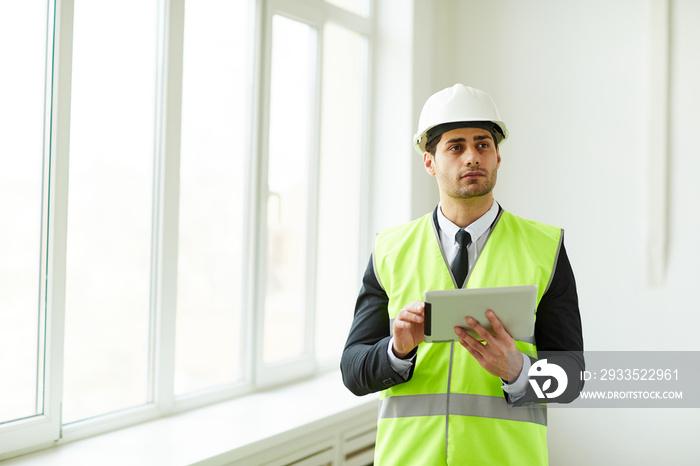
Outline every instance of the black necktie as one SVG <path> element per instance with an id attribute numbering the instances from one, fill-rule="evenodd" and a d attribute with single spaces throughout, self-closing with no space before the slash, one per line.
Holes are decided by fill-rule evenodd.
<path id="1" fill-rule="evenodd" d="M 456 234 L 455 239 L 459 246 L 458 251 L 452 265 L 452 271 L 458 288 L 462 288 L 466 277 L 468 273 L 468 256 L 467 247 L 471 240 L 470 234 L 461 228 Z"/>

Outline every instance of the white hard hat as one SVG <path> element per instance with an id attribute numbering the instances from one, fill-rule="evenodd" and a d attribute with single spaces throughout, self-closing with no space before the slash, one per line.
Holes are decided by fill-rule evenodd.
<path id="1" fill-rule="evenodd" d="M 425 151 L 425 147 L 430 139 L 446 131 L 440 131 L 435 134 L 429 134 L 432 129 L 444 124 L 453 123 L 458 125 L 450 125 L 450 129 L 473 126 L 485 128 L 496 135 L 498 144 L 508 138 L 508 132 L 491 97 L 483 91 L 459 84 L 455 84 L 432 95 L 425 103 L 420 115 L 417 132 L 414 136 L 414 146 L 417 152 L 422 155 Z M 462 122 L 470 124 L 459 125 Z"/>

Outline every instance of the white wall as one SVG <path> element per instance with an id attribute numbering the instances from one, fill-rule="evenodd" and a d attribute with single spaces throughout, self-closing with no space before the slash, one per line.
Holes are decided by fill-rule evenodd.
<path id="1" fill-rule="evenodd" d="M 700 306 L 693 296 L 700 283 L 700 185 L 697 181 L 700 163 L 695 137 L 700 120 L 700 1 L 671 1 L 671 55 L 669 237 L 667 272 L 662 284 L 650 285 L 645 257 L 645 233 L 649 216 L 648 197 L 662 192 L 654 169 L 662 163 L 661 154 L 649 153 L 649 127 L 661 132 L 664 122 L 650 120 L 650 37 L 653 29 L 652 0 L 531 0 L 492 0 L 486 1 L 444 0 L 436 3 L 434 81 L 436 90 L 458 81 L 485 90 L 495 99 L 512 135 L 502 149 L 502 162 L 496 194 L 503 207 L 519 215 L 565 227 L 567 249 L 576 274 L 587 350 L 700 350 Z M 550 459 L 553 465 L 628 464 L 699 464 L 700 446 L 696 434 L 700 410 L 550 409 Z"/>
<path id="2" fill-rule="evenodd" d="M 425 99 L 434 92 L 437 70 L 435 66 L 434 43 L 437 12 L 431 0 L 383 0 L 374 2 L 377 34 L 373 54 L 373 73 L 376 84 L 372 101 L 373 129 L 370 157 L 373 176 L 371 181 L 370 206 L 371 219 L 368 223 L 368 233 L 373 241 L 374 234 L 382 229 L 419 217 L 433 209 L 439 200 L 434 179 L 426 174 L 421 156 L 412 149 L 412 136 L 415 131 L 419 114 Z"/>
<path id="3" fill-rule="evenodd" d="M 411 182 L 414 168 L 411 164 L 412 157 L 410 139 L 413 100 L 411 75 L 413 63 L 412 59 L 413 11 L 412 3 L 404 3 L 400 0 L 386 0 L 374 3 L 376 23 L 376 33 L 372 55 L 372 72 L 375 84 L 371 105 L 372 123 L 369 163 L 372 176 L 369 191 L 369 216 L 367 228 L 368 239 L 362 257 L 368 257 L 373 245 L 374 236 L 379 230 L 407 221 L 411 218 L 410 200 L 412 195 Z"/>

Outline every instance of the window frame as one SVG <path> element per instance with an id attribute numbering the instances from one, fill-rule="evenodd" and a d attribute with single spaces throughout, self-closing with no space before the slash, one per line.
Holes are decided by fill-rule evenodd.
<path id="1" fill-rule="evenodd" d="M 0 424 L 0 460 L 55 444 L 71 441 L 229 399 L 337 367 L 337 361 L 318 361 L 314 353 L 315 333 L 314 311 L 316 266 L 315 238 L 318 215 L 320 128 L 324 25 L 330 21 L 366 37 L 367 49 L 363 103 L 363 156 L 360 162 L 360 209 L 369 208 L 369 161 L 371 74 L 374 24 L 371 13 L 364 17 L 319 0 L 250 0 L 251 50 L 247 63 L 250 75 L 249 136 L 243 169 L 248 175 L 244 241 L 243 325 L 246 348 L 242 382 L 175 397 L 174 392 L 175 313 L 177 288 L 178 216 L 185 0 L 160 0 L 156 104 L 154 184 L 150 316 L 149 387 L 147 404 L 64 425 L 61 418 L 65 305 L 68 188 L 74 0 L 48 0 L 44 165 L 44 180 L 42 234 L 42 291 L 40 310 L 45 325 L 44 352 L 43 414 Z M 305 325 L 307 335 L 303 355 L 295 360 L 266 365 L 262 361 L 264 287 L 266 272 L 266 230 L 272 35 L 272 17 L 279 15 L 307 24 L 316 30 L 314 126 L 310 174 L 309 233 L 305 240 L 310 253 L 307 270 Z M 360 253 L 369 249 L 368 220 L 360 216 Z M 358 258 L 358 278 L 363 265 L 362 258 Z"/>
<path id="2" fill-rule="evenodd" d="M 267 202 L 269 194 L 267 184 L 269 170 L 271 95 L 271 79 L 273 36 L 273 20 L 275 16 L 281 16 L 307 25 L 315 31 L 315 43 L 313 60 L 315 86 L 314 101 L 312 107 L 311 122 L 314 129 L 313 134 L 308 135 L 311 152 L 309 157 L 308 188 L 308 198 L 313 199 L 317 190 L 317 170 L 313 169 L 318 164 L 319 152 L 319 142 L 320 88 L 321 76 L 320 67 L 321 61 L 322 33 L 320 29 L 323 23 L 322 15 L 300 2 L 285 2 L 277 0 L 268 0 L 264 14 L 264 46 L 262 70 L 263 98 L 261 102 L 262 116 L 260 123 L 260 155 L 257 159 L 257 175 L 259 189 L 257 193 L 257 208 L 258 214 L 256 220 L 260 234 L 256 245 L 257 283 L 254 308 L 259 310 L 255 315 L 255 363 L 255 385 L 261 387 L 273 386 L 283 381 L 310 375 L 314 371 L 313 348 L 313 338 L 306 338 L 302 352 L 299 357 L 278 363 L 266 364 L 263 359 L 266 278 L 267 274 Z M 316 213 L 315 205 L 310 202 L 307 206 L 305 253 L 306 257 L 305 272 L 307 277 L 315 277 L 315 251 L 313 247 L 315 236 L 314 221 Z M 311 325 L 313 321 L 313 297 L 310 291 L 313 279 L 305 281 L 304 298 L 304 335 L 313 335 Z"/>
<path id="3" fill-rule="evenodd" d="M 336 367 L 338 360 L 318 361 L 314 351 L 315 335 L 316 239 L 318 221 L 319 163 L 320 159 L 323 68 L 324 36 L 324 26 L 330 22 L 350 30 L 364 37 L 366 42 L 363 107 L 364 120 L 362 148 L 363 157 L 360 161 L 360 192 L 364 194 L 359 204 L 365 211 L 369 204 L 368 185 L 369 108 L 372 31 L 371 16 L 362 17 L 325 2 L 317 0 L 266 0 L 263 15 L 263 62 L 260 69 L 262 87 L 260 105 L 262 113 L 260 122 L 259 147 L 256 170 L 257 176 L 256 208 L 259 214 L 256 220 L 260 234 L 258 238 L 265 237 L 267 212 L 267 186 L 270 126 L 270 104 L 272 44 L 272 24 L 274 16 L 278 15 L 307 25 L 316 31 L 315 56 L 315 99 L 312 119 L 315 131 L 310 135 L 312 152 L 310 156 L 309 183 L 309 203 L 307 207 L 306 272 L 308 279 L 305 284 L 305 330 L 307 337 L 302 355 L 295 359 L 276 364 L 265 364 L 262 358 L 264 334 L 264 316 L 266 260 L 266 245 L 264 240 L 259 240 L 255 246 L 257 269 L 254 308 L 261 311 L 255 313 L 255 325 L 253 337 L 255 341 L 255 387 L 262 388 L 273 386 L 287 381 L 309 376 L 316 372 Z M 361 242 L 368 225 L 363 223 L 359 225 Z M 357 277 L 361 274 L 362 260 L 358 260 Z M 364 250 L 361 243 L 358 250 Z"/>
<path id="4" fill-rule="evenodd" d="M 0 424 L 0 460 L 28 450 L 37 445 L 48 444 L 60 437 L 61 423 L 61 412 L 63 352 L 63 312 L 65 285 L 65 259 L 67 207 L 67 158 L 69 134 L 72 33 L 72 2 L 62 2 L 47 1 L 47 47 L 45 73 L 44 140 L 43 157 L 44 174 L 42 200 L 40 298 L 38 304 L 39 322 L 44 328 L 38 332 L 40 357 L 43 361 L 43 367 L 39 366 L 37 370 L 38 377 L 43 378 L 43 389 L 37 395 L 37 404 L 43 407 L 42 412 L 34 416 Z"/>

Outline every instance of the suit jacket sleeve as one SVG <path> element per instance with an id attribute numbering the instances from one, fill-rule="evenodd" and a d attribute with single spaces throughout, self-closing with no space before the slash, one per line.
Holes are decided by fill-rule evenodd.
<path id="1" fill-rule="evenodd" d="M 386 389 L 405 381 L 401 375 L 395 371 L 389 361 L 387 351 L 390 338 L 390 321 L 388 313 L 388 296 L 379 283 L 374 270 L 374 262 L 371 256 L 363 277 L 362 284 L 357 300 L 352 324 L 341 359 L 341 371 L 344 383 L 351 392 L 359 396 Z M 410 379 L 413 372 L 412 367 L 408 379 Z"/>
<path id="2" fill-rule="evenodd" d="M 583 383 L 580 379 L 580 371 L 585 370 L 585 363 L 583 355 L 583 343 L 582 328 L 575 279 L 566 251 L 562 243 L 552 281 L 539 303 L 537 310 L 535 328 L 535 342 L 537 347 L 538 359 L 547 358 L 548 362 L 557 364 L 564 369 L 568 376 L 567 390 L 556 400 L 567 404 L 577 398 L 583 387 Z M 528 387 L 526 394 L 512 404 L 515 406 L 532 404 L 543 400 L 538 400 L 531 386 Z"/>

